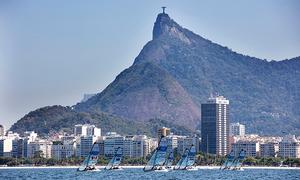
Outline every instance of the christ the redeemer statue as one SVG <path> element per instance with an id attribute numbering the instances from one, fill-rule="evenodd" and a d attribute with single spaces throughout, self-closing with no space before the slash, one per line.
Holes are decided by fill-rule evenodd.
<path id="1" fill-rule="evenodd" d="M 165 14 L 165 9 L 167 8 L 163 6 L 162 8 L 163 10 L 163 14 Z"/>

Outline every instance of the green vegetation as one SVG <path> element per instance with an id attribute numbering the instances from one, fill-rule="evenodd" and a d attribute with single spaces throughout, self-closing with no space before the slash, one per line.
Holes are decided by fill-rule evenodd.
<path id="1" fill-rule="evenodd" d="M 33 131 L 37 132 L 41 136 L 47 136 L 52 133 L 63 131 L 69 133 L 73 132 L 74 125 L 88 123 L 93 124 L 101 128 L 103 133 L 110 131 L 115 131 L 120 134 L 125 135 L 145 134 L 149 136 L 156 137 L 157 135 L 157 129 L 163 126 L 171 127 L 174 133 L 183 134 L 190 134 L 192 131 L 182 126 L 176 125 L 171 122 L 159 119 L 152 119 L 148 121 L 144 122 L 139 122 L 131 121 L 115 117 L 106 113 L 101 112 L 78 112 L 74 111 L 71 107 L 57 106 L 51 106 L 38 109 L 29 113 L 12 126 L 10 130 L 17 132 L 21 134 L 26 131 Z"/>
<path id="2" fill-rule="evenodd" d="M 84 158 L 74 157 L 64 159 L 60 160 L 54 159 L 52 158 L 48 159 L 40 157 L 28 158 L 20 158 L 0 157 L 0 165 L 15 166 L 27 165 L 32 166 L 78 166 L 83 162 Z M 285 158 L 287 159 L 279 158 L 263 158 L 257 157 L 255 158 L 251 157 L 247 157 L 243 162 L 243 166 L 279 166 L 281 165 L 293 167 L 300 167 L 300 158 Z M 216 156 L 209 154 L 199 153 L 196 160 L 196 164 L 199 165 L 219 166 L 224 163 L 225 157 Z M 150 158 L 150 154 L 146 159 L 142 158 L 131 158 L 125 157 L 122 161 L 121 165 L 145 165 Z M 100 156 L 97 165 L 101 165 L 103 166 L 107 165 L 110 159 L 106 157 Z M 177 162 L 180 158 L 179 154 L 175 154 L 175 162 Z"/>

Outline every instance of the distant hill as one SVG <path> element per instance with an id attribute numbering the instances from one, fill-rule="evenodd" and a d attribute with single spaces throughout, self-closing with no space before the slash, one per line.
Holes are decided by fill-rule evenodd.
<path id="1" fill-rule="evenodd" d="M 102 129 L 102 133 L 105 134 L 106 132 L 113 131 L 117 132 L 123 135 L 144 134 L 154 137 L 157 137 L 157 128 L 164 126 L 171 127 L 173 132 L 184 135 L 188 135 L 192 132 L 188 129 L 160 119 L 153 119 L 148 121 L 144 123 L 140 122 L 128 121 L 102 112 L 85 113 L 87 112 L 78 112 L 74 111 L 71 107 L 57 106 L 50 106 L 41 108 L 31 112 L 25 116 L 12 126 L 10 130 L 17 132 L 21 134 L 26 131 L 31 131 L 33 130 L 42 136 L 47 136 L 49 133 L 62 131 L 72 133 L 73 129 L 76 124 L 83 124 L 87 123 L 94 124 Z"/>
<path id="2" fill-rule="evenodd" d="M 214 43 L 180 26 L 166 14 L 161 13 L 157 17 L 153 30 L 153 39 L 146 44 L 134 61 L 133 65 L 119 74 L 116 78 L 106 89 L 83 102 L 76 104 L 73 111 L 69 109 L 65 112 L 66 120 L 62 118 L 50 109 L 42 108 L 44 113 L 36 117 L 32 117 L 27 115 L 15 124 L 12 129 L 17 130 L 29 128 L 33 125 L 39 129 L 44 128 L 43 132 L 50 130 L 57 130 L 62 128 L 61 121 L 69 121 L 69 118 L 75 120 L 71 122 L 81 122 L 87 119 L 101 127 L 109 127 L 124 133 L 135 133 L 139 131 L 147 131 L 145 125 L 151 128 L 155 127 L 155 122 L 171 123 L 179 128 L 195 130 L 199 128 L 200 122 L 200 105 L 212 94 L 217 93 L 224 96 L 230 100 L 230 121 L 246 124 L 247 132 L 270 135 L 274 134 L 278 135 L 287 132 L 300 135 L 300 57 L 288 60 L 270 62 L 236 53 L 226 47 Z M 51 118 L 57 116 L 59 120 L 52 122 Z M 26 125 L 33 118 L 31 125 Z M 37 113 L 42 109 L 32 112 Z M 68 126 L 75 124 L 69 123 Z"/>

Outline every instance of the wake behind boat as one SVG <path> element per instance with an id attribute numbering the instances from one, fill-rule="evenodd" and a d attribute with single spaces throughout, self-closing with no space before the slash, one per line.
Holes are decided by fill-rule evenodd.
<path id="1" fill-rule="evenodd" d="M 119 166 L 121 162 L 122 158 L 122 149 L 119 147 L 118 147 L 115 152 L 113 157 L 105 168 L 105 170 L 121 170 L 123 169 Z"/>
<path id="2" fill-rule="evenodd" d="M 96 163 L 97 163 L 100 150 L 99 145 L 96 143 L 94 143 L 90 151 L 88 156 L 87 156 L 82 164 L 77 170 L 78 171 L 101 171 L 95 167 Z"/>
<path id="3" fill-rule="evenodd" d="M 155 150 L 147 164 L 143 169 L 145 173 L 146 172 L 152 171 L 159 172 L 167 172 L 168 170 L 164 165 L 166 161 L 167 149 L 167 139 L 164 137 L 162 137 L 159 142 L 159 144 L 157 148 Z"/>

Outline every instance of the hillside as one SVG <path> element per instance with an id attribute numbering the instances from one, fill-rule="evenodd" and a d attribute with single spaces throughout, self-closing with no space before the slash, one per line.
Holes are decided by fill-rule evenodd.
<path id="1" fill-rule="evenodd" d="M 167 15 L 162 13 L 158 15 L 153 30 L 153 39 L 145 45 L 132 66 L 124 71 L 103 91 L 84 103 L 79 103 L 74 107 L 79 111 L 86 111 L 92 109 L 96 109 L 111 113 L 126 118 L 130 118 L 136 121 L 143 121 L 153 117 L 161 118 L 195 129 L 200 123 L 200 104 L 205 101 L 210 94 L 217 93 L 223 95 L 230 100 L 231 121 L 238 121 L 246 124 L 248 132 L 264 134 L 280 134 L 284 131 L 300 134 L 299 119 L 299 109 L 300 97 L 298 89 L 300 89 L 300 67 L 299 58 L 277 62 L 270 62 L 236 53 L 226 47 L 214 43 L 180 26 Z M 158 70 L 164 72 L 164 77 L 168 77 L 176 87 L 180 87 L 180 93 L 175 96 L 157 96 L 157 89 L 149 89 L 149 86 L 159 86 L 162 81 L 155 76 Z M 141 75 L 142 70 L 145 65 L 154 67 L 151 73 L 149 68 L 146 75 Z M 176 101 L 176 107 L 171 107 L 171 101 Z"/>
<path id="2" fill-rule="evenodd" d="M 70 133 L 74 132 L 73 131 L 74 125 L 87 123 L 94 124 L 102 129 L 102 133 L 105 134 L 106 132 L 113 131 L 117 132 L 122 135 L 145 134 L 153 137 L 157 137 L 157 131 L 158 127 L 166 126 L 172 128 L 172 131 L 181 134 L 187 135 L 192 132 L 188 129 L 160 119 L 153 119 L 145 123 L 138 123 L 131 121 L 127 121 L 123 119 L 110 115 L 106 113 L 95 112 L 91 113 L 79 112 L 73 111 L 71 107 L 57 106 L 49 106 L 42 108 L 38 109 L 29 113 L 12 126 L 10 130 L 17 132 L 21 134 L 26 131 L 33 131 L 37 132 L 40 136 L 47 136 L 49 133 L 62 131 Z"/>

